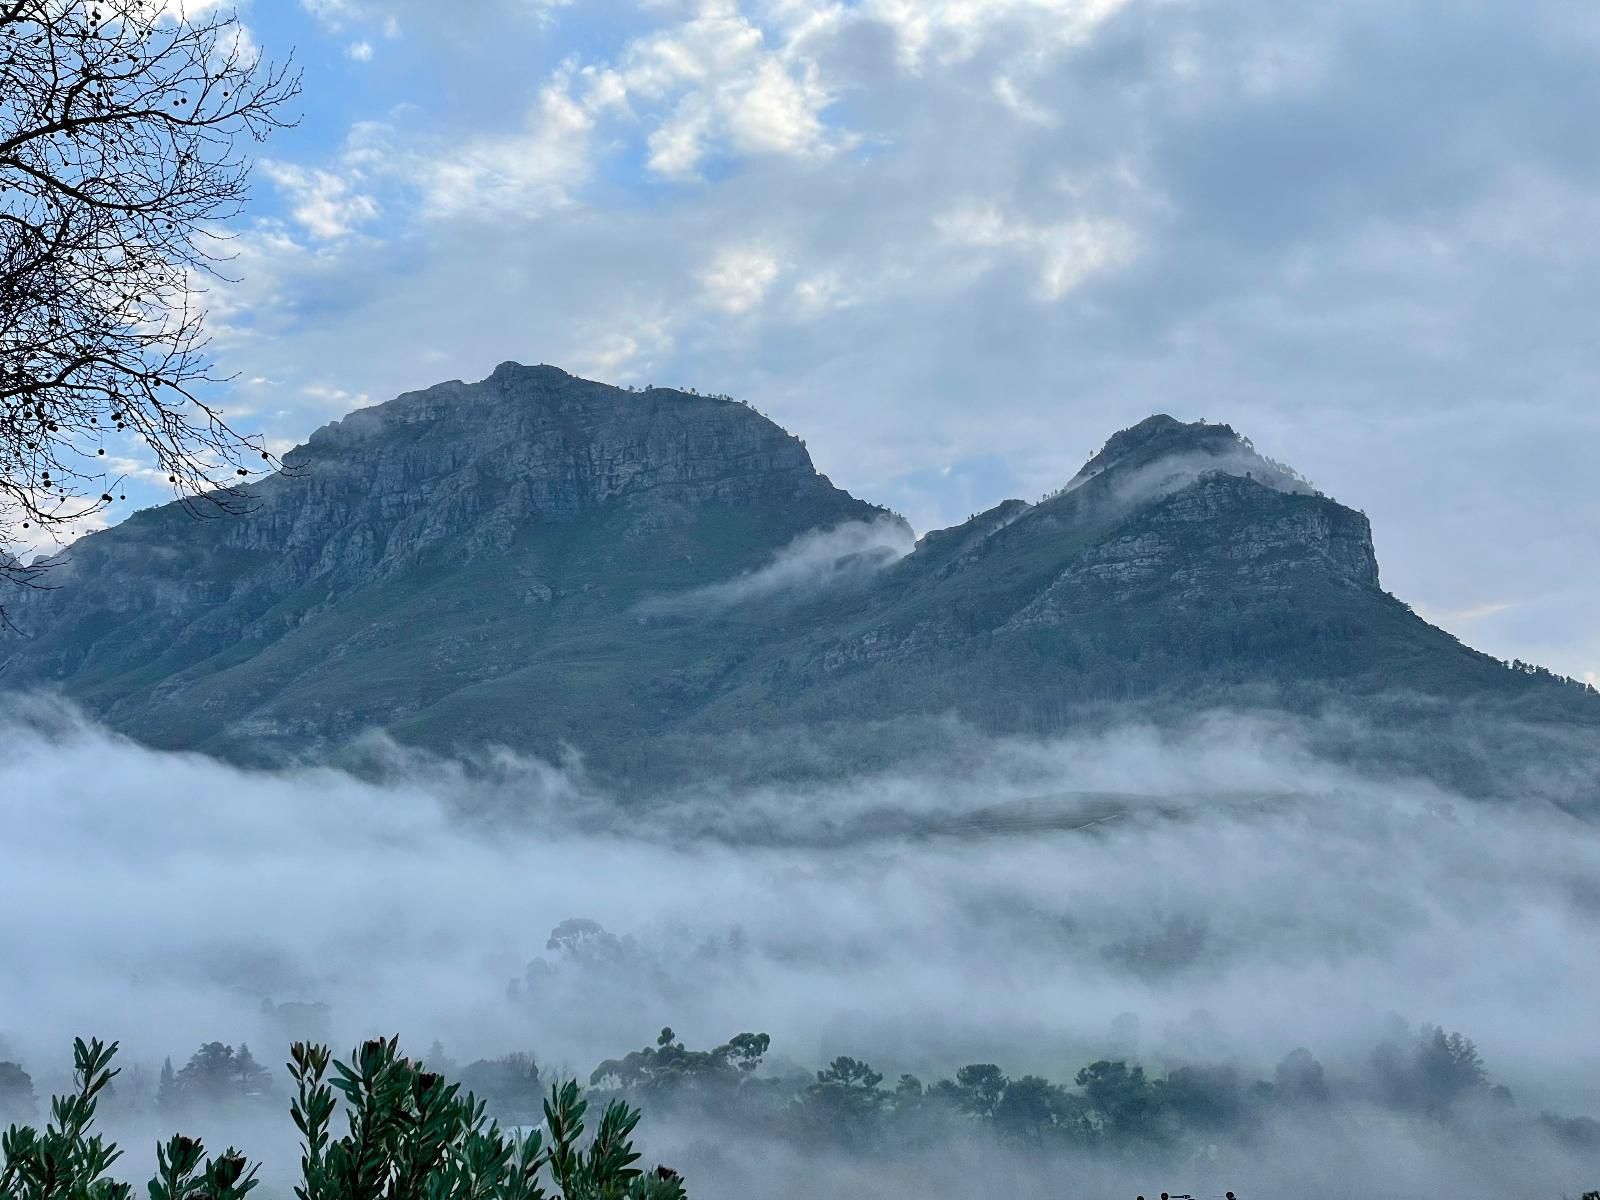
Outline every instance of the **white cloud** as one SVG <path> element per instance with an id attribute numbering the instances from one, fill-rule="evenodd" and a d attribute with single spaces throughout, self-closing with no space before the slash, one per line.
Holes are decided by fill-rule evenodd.
<path id="1" fill-rule="evenodd" d="M 1008 25 L 1023 25 L 1033 34 L 1029 48 L 1032 53 L 1062 48 L 1082 41 L 1131 0 L 866 0 L 862 12 L 895 30 L 903 64 L 918 70 L 930 59 L 946 64 L 968 60 L 1000 29 Z"/>
<path id="2" fill-rule="evenodd" d="M 763 31 L 730 3 L 708 2 L 689 20 L 632 41 L 613 65 L 590 70 L 592 104 L 597 108 L 624 107 L 651 128 L 648 136 L 650 170 L 674 179 L 694 176 L 707 156 L 719 152 L 753 155 L 819 156 L 832 149 L 820 114 L 832 100 L 816 65 L 791 42 L 770 46 Z"/>
<path id="3" fill-rule="evenodd" d="M 1126 224 L 1113 218 L 1077 217 L 1043 225 L 1005 214 L 996 203 L 984 203 L 953 209 L 937 221 L 938 232 L 949 241 L 959 246 L 1002 251 L 1036 268 L 1038 297 L 1047 301 L 1059 300 L 1089 277 L 1130 260 L 1136 247 L 1136 236 Z"/>
<path id="4" fill-rule="evenodd" d="M 510 134 L 477 136 L 431 159 L 413 158 L 412 165 L 421 179 L 425 213 L 434 219 L 533 214 L 569 203 L 573 188 L 585 180 L 591 169 L 589 139 L 595 121 L 569 93 L 566 73 L 560 74 L 543 88 L 521 131 Z"/>
<path id="5" fill-rule="evenodd" d="M 1459 623 L 1468 624 L 1506 612 L 1515 606 L 1509 601 L 1487 601 L 1456 609 L 1438 609 L 1419 603 L 1413 605 L 1414 609 L 1429 622 L 1446 627 Z"/>
<path id="6" fill-rule="evenodd" d="M 782 269 L 775 256 L 763 248 L 745 246 L 724 248 L 718 252 L 699 276 L 707 302 L 714 308 L 731 315 L 743 315 L 759 306 Z"/>
<path id="7" fill-rule="evenodd" d="M 364 7 L 358 0 L 300 0 L 302 7 L 319 21 L 332 28 L 338 29 L 361 13 Z"/>
<path id="8" fill-rule="evenodd" d="M 269 159 L 261 163 L 262 169 L 289 198 L 293 219 L 315 237 L 329 240 L 346 236 L 379 214 L 378 202 L 371 196 L 355 190 L 349 180 L 336 173 Z"/>
<path id="9" fill-rule="evenodd" d="M 997 98 L 1019 118 L 1034 123 L 1047 126 L 1056 124 L 1056 118 L 1054 114 L 1029 99 L 1010 76 L 1002 74 L 996 77 L 993 82 L 993 91 Z"/>
<path id="10" fill-rule="evenodd" d="M 239 62 L 253 64 L 257 62 L 261 55 L 261 49 L 249 27 L 235 18 L 229 22 L 218 44 L 216 53 L 221 57 L 235 57 Z"/>
<path id="11" fill-rule="evenodd" d="M 851 587 L 864 581 L 913 551 L 915 533 L 900 520 L 885 517 L 870 521 L 856 521 L 804 533 L 776 553 L 770 562 L 758 569 L 718 583 L 677 594 L 653 598 L 640 606 L 643 613 L 661 615 L 701 615 L 720 612 L 740 605 L 770 601 L 785 603 L 813 597 L 822 592 Z"/>
<path id="12" fill-rule="evenodd" d="M 53 557 L 68 547 L 80 537 L 107 527 L 128 513 L 113 506 L 111 510 L 99 509 L 62 521 L 46 530 L 39 529 L 32 521 L 28 530 L 20 530 L 20 518 L 12 523 L 18 528 L 12 540 L 0 549 L 0 553 L 7 554 L 23 563 L 31 563 L 40 557 Z M 33 501 L 42 507 L 49 508 L 49 498 L 38 494 Z M 11 587 L 16 585 L 9 577 L 0 577 L 0 585 Z M 121 509 L 128 510 L 130 505 L 122 504 Z"/>
<path id="13" fill-rule="evenodd" d="M 860 296 L 851 290 L 840 272 L 834 269 L 825 269 L 813 273 L 797 281 L 792 290 L 797 314 L 802 319 L 813 319 L 827 313 L 859 302 Z"/>
<path id="14" fill-rule="evenodd" d="M 374 56 L 374 48 L 370 42 L 362 40 L 350 44 L 346 50 L 347 57 L 359 62 L 369 62 Z"/>
<path id="15" fill-rule="evenodd" d="M 645 382 L 652 364 L 665 357 L 672 347 L 674 326 L 670 318 L 629 311 L 618 324 L 600 326 L 577 334 L 571 354 L 571 370 L 579 375 L 623 384 Z"/>
<path id="16" fill-rule="evenodd" d="M 148 460 L 123 456 L 112 456 L 106 461 L 105 470 L 107 479 L 132 478 L 163 486 L 167 485 L 168 473 L 160 469 Z"/>
<path id="17" fill-rule="evenodd" d="M 300 393 L 327 409 L 343 412 L 367 406 L 371 403 L 370 398 L 365 392 L 356 392 L 325 383 L 306 384 L 300 388 Z"/>
<path id="18" fill-rule="evenodd" d="M 700 161 L 711 126 L 711 114 L 697 101 L 682 102 L 670 119 L 649 135 L 649 167 L 661 175 L 680 177 L 692 175 Z"/>

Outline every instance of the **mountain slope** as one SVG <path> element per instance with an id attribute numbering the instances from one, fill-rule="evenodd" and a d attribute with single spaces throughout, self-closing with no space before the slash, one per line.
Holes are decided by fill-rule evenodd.
<path id="1" fill-rule="evenodd" d="M 157 745 L 235 750 L 252 741 L 326 743 L 425 709 L 442 697 L 559 648 L 570 629 L 603 624 L 645 595 L 758 566 L 771 550 L 810 528 L 882 515 L 818 476 L 800 442 L 741 404 L 665 391 L 632 393 L 572 378 L 553 368 L 505 365 L 479 384 L 446 383 L 349 416 L 323 429 L 285 459 L 292 471 L 260 485 L 249 517 L 196 522 L 175 504 L 139 513 L 115 529 L 85 537 L 50 574 L 58 590 L 17 595 L 11 617 L 29 637 L 8 645 L 10 688 L 53 683 L 113 723 Z M 475 730 L 459 730 L 461 741 L 483 740 Z"/>
<path id="2" fill-rule="evenodd" d="M 753 672 L 720 703 L 747 715 L 768 704 L 774 722 L 839 712 L 955 711 L 990 728 L 1038 731 L 1058 728 L 1084 707 L 1156 697 L 1225 700 L 1228 689 L 1266 688 L 1280 697 L 1333 689 L 1350 696 L 1405 692 L 1513 703 L 1541 720 L 1596 719 L 1600 703 L 1568 684 L 1518 675 L 1423 621 L 1381 588 L 1367 519 L 1315 491 L 1286 469 L 1261 458 L 1227 426 L 1189 425 L 1156 416 L 1114 437 L 1065 490 L 1035 507 L 1013 500 L 958 527 L 932 534 L 884 576 L 873 594 L 813 615 L 806 633 L 785 643 L 763 676 Z"/>
<path id="3" fill-rule="evenodd" d="M 604 771 L 662 779 L 731 755 L 729 733 L 805 729 L 806 739 L 766 739 L 761 754 L 782 770 L 797 746 L 832 737 L 847 757 L 882 752 L 917 722 L 955 716 L 987 732 L 1052 732 L 1111 713 L 1163 719 L 1210 706 L 1263 706 L 1309 713 L 1352 704 L 1436 731 L 1493 710 L 1496 728 L 1593 745 L 1600 698 L 1552 677 L 1513 672 L 1424 622 L 1381 589 L 1367 518 L 1324 496 L 1227 427 L 1153 417 L 1115 435 L 1060 492 L 1035 505 L 1013 500 L 914 545 L 899 519 L 840 491 L 815 471 L 800 441 L 733 401 L 661 390 L 626 392 L 545 368 L 505 364 L 479 384 L 446 383 L 346 417 L 285 458 L 292 470 L 259 486 L 251 516 L 196 523 L 173 504 L 84 539 L 50 572 L 58 590 L 18 595 L 11 616 L 29 636 L 0 642 L 6 688 L 56 687 L 117 727 L 155 745 L 202 749 L 252 761 L 336 747 L 374 726 L 409 742 L 453 752 L 496 743 L 547 754 L 577 745 Z M 1461 783 L 1482 783 L 1496 739 L 1461 732 L 1459 754 L 1427 735 L 1398 758 Z"/>

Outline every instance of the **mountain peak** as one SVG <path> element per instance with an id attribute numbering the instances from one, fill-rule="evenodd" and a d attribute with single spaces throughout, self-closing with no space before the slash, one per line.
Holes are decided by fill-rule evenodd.
<path id="1" fill-rule="evenodd" d="M 466 455 L 500 458 L 536 447 L 553 447 L 578 461 L 570 470 L 587 471 L 596 452 L 595 443 L 622 439 L 635 454 L 634 468 L 658 465 L 661 461 L 714 454 L 740 441 L 758 441 L 767 455 L 753 464 L 810 472 L 811 464 L 802 442 L 752 408 L 717 397 L 665 388 L 623 388 L 579 377 L 550 364 L 527 365 L 507 359 L 480 381 L 447 380 L 350 413 L 316 430 L 305 444 L 285 458 L 295 468 L 330 454 L 343 457 L 359 444 L 453 440 Z M 450 470 L 460 465 L 460 454 L 442 462 Z"/>
<path id="2" fill-rule="evenodd" d="M 483 383 L 503 384 L 520 379 L 538 380 L 556 387 L 565 381 L 586 382 L 559 367 L 547 363 L 525 364 L 512 360 L 506 360 L 497 365 Z"/>
<path id="3" fill-rule="evenodd" d="M 1315 488 L 1294 469 L 1260 454 L 1249 439 L 1239 434 L 1232 426 L 1204 421 L 1182 422 L 1167 414 L 1155 414 L 1110 436 L 1100 451 L 1090 458 L 1063 490 L 1071 491 L 1099 477 L 1114 474 L 1124 482 L 1135 477 L 1160 476 L 1160 485 L 1155 490 L 1165 492 L 1210 471 L 1250 478 L 1277 491 L 1316 492 Z"/>
<path id="4" fill-rule="evenodd" d="M 1182 454 L 1198 454 L 1213 457 L 1239 452 L 1254 453 L 1250 444 L 1227 424 L 1212 424 L 1204 421 L 1184 422 L 1164 413 L 1157 413 L 1111 435 L 1100 451 L 1090 458 L 1074 479 L 1074 483 L 1086 480 L 1115 467 L 1142 466 L 1160 459 Z"/>

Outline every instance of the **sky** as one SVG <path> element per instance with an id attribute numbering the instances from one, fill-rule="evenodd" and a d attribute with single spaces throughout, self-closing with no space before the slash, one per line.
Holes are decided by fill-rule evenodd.
<path id="1" fill-rule="evenodd" d="M 481 379 L 500 361 L 548 362 L 609 383 L 691 387 L 745 399 L 805 439 L 819 469 L 859 496 L 901 510 L 920 532 L 954 523 L 1011 495 L 1030 499 L 1062 485 L 1111 433 L 1155 412 L 1227 422 L 1373 522 L 1385 586 L 1472 645 L 1600 681 L 1600 449 L 1599 224 L 1600 8 L 1580 0 L 1351 0 L 1335 5 L 1153 0 L 249 0 L 238 15 L 269 59 L 293 53 L 306 73 L 301 125 L 260 149 L 253 206 L 236 227 L 238 258 L 210 298 L 220 368 L 237 375 L 228 410 L 283 450 L 347 411 L 449 378 Z"/>

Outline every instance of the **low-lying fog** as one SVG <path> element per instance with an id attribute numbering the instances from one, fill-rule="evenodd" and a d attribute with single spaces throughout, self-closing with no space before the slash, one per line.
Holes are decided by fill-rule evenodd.
<path id="1" fill-rule="evenodd" d="M 62 1082 L 75 1033 L 122 1039 L 124 1067 L 183 1061 L 202 1041 L 247 1042 L 264 1063 L 282 1063 L 284 1026 L 262 1003 L 323 1002 L 336 1050 L 381 1031 L 421 1053 L 437 1038 L 456 1062 L 522 1049 L 585 1078 L 596 1062 L 648 1044 L 666 1023 L 692 1046 L 712 1046 L 745 1029 L 772 1034 L 772 1059 L 814 1069 L 839 1053 L 867 1059 L 891 1081 L 903 1070 L 931 1079 L 972 1061 L 1066 1081 L 1092 1058 L 1133 1057 L 1157 1071 L 1189 1061 L 1227 1062 L 1266 1078 L 1289 1050 L 1310 1046 L 1332 1073 L 1361 1061 L 1397 1017 L 1466 1033 L 1523 1110 L 1600 1115 L 1600 846 L 1594 828 L 1546 807 L 1479 806 L 1411 780 L 1377 784 L 1314 761 L 1288 727 L 1217 715 L 1174 735 L 1139 726 L 1087 740 L 976 743 L 940 766 L 804 788 L 694 789 L 631 813 L 589 787 L 579 773 L 503 758 L 472 772 L 397 754 L 403 782 L 374 783 L 326 769 L 261 774 L 135 746 L 49 704 L 29 703 L 0 716 L 0 962 L 0 1058 L 23 1061 L 43 1091 Z M 868 1188 L 854 1167 L 811 1164 L 759 1195 L 909 1194 L 945 1169 L 932 1157 Z M 1284 1156 L 1255 1164 L 1279 1180 L 1336 1151 L 1283 1131 Z M 546 948 L 552 927 L 574 916 L 598 921 L 611 936 L 576 950 Z M 1368 1149 L 1462 1169 L 1458 1158 L 1381 1129 Z M 695 1177 L 691 1195 L 723 1195 L 743 1168 L 726 1166 L 724 1182 Z M 1553 1158 L 1544 1187 L 1584 1184 Z M 1113 1194 L 1130 1176 L 1100 1179 Z"/>

